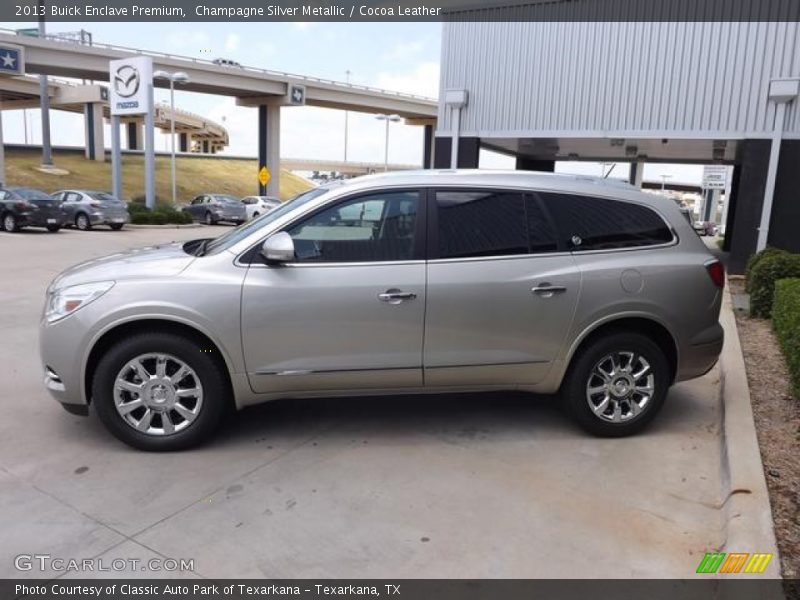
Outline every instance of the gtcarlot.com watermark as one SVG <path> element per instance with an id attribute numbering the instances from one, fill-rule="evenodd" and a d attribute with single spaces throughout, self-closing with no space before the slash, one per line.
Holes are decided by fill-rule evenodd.
<path id="1" fill-rule="evenodd" d="M 147 572 L 194 572 L 194 559 L 174 558 L 153 558 L 146 560 L 135 558 L 69 558 L 53 556 L 49 554 L 19 554 L 14 559 L 14 567 L 19 571 L 25 572 L 32 571 L 46 571 L 63 573 L 118 572 L 142 571 Z"/>

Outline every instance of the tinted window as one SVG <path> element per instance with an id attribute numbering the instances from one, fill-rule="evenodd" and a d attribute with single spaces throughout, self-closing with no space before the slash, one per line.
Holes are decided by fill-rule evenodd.
<path id="1" fill-rule="evenodd" d="M 438 210 L 438 249 L 440 258 L 459 258 L 489 256 L 504 256 L 554 251 L 556 247 L 556 238 L 549 223 L 541 212 L 538 204 L 531 198 L 527 199 L 522 193 L 501 191 L 440 191 L 435 193 Z"/>
<path id="2" fill-rule="evenodd" d="M 294 241 L 297 260 L 305 262 L 348 262 L 408 260 L 414 258 L 414 244 L 419 196 L 418 192 L 388 192 L 353 198 L 317 213 L 287 230 Z"/>
<path id="3" fill-rule="evenodd" d="M 560 233 L 564 236 L 567 247 L 572 250 L 587 250 L 610 249 L 645 246 L 666 243 L 673 239 L 672 231 L 655 211 L 641 205 L 602 198 L 561 194 L 540 194 L 548 209 L 555 219 Z"/>

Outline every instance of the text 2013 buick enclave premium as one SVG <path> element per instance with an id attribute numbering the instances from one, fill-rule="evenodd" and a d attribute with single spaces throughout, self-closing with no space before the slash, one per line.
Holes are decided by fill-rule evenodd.
<path id="1" fill-rule="evenodd" d="M 266 215 L 216 238 L 140 249 L 82 263 L 60 274 L 49 287 L 41 328 L 41 351 L 47 388 L 71 412 L 86 414 L 91 404 L 110 432 L 134 447 L 151 450 L 183 449 L 210 436 L 227 406 L 241 407 L 283 397 L 501 390 L 559 393 L 572 418 L 594 435 L 621 436 L 639 431 L 657 414 L 672 383 L 701 376 L 715 365 L 724 339 L 718 320 L 724 273 L 671 200 L 638 192 L 632 187 L 584 178 L 519 172 L 425 171 L 364 177 L 341 186 L 313 189 Z"/>

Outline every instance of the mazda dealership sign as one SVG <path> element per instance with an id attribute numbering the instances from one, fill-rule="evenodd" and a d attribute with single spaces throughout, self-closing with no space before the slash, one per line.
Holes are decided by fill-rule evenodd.
<path id="1" fill-rule="evenodd" d="M 110 61 L 110 107 L 112 115 L 133 115 L 144 114 L 148 112 L 148 104 L 147 97 L 148 89 L 152 81 L 153 70 L 151 57 L 141 56 Z"/>

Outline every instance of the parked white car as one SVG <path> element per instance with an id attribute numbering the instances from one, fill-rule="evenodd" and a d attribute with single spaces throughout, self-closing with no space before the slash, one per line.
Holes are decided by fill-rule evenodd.
<path id="1" fill-rule="evenodd" d="M 269 196 L 248 196 L 241 199 L 246 206 L 247 220 L 251 220 L 276 208 L 281 204 L 280 198 Z"/>

